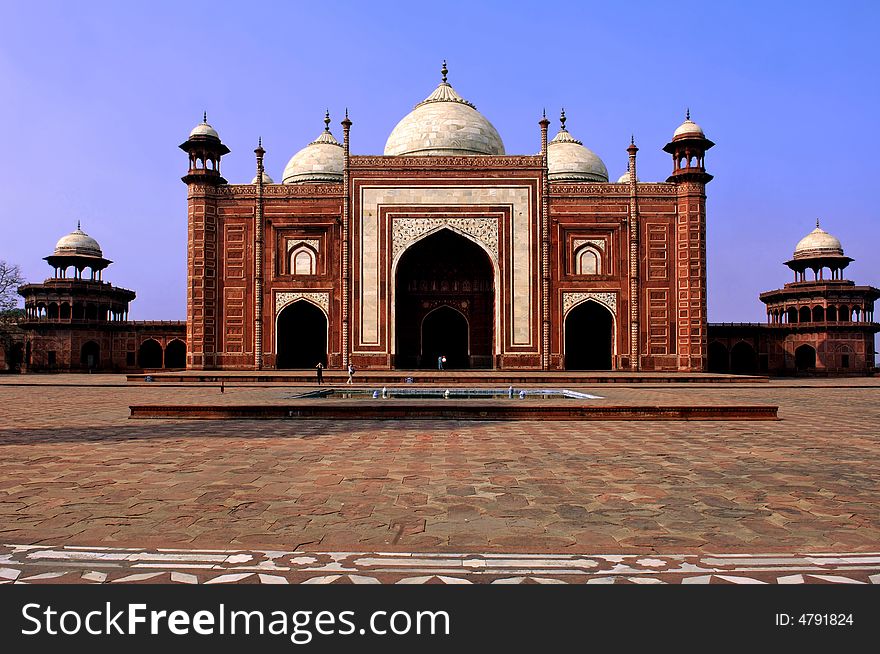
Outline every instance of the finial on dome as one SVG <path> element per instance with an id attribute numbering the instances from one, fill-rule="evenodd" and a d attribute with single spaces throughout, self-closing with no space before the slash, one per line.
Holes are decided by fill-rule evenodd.
<path id="1" fill-rule="evenodd" d="M 447 73 L 448 75 L 447 63 L 445 59 L 444 58 L 442 65 L 441 71 L 442 77 L 442 83 L 446 84 L 447 82 Z"/>
<path id="2" fill-rule="evenodd" d="M 258 137 L 258 147 L 262 147 L 262 142 L 261 137 L 262 136 Z"/>
<path id="3" fill-rule="evenodd" d="M 206 124 L 207 124 L 207 114 L 205 110 L 203 113 L 203 123 Z"/>
<path id="4" fill-rule="evenodd" d="M 690 120 L 690 115 L 689 106 L 686 110 L 686 120 Z"/>
<path id="5" fill-rule="evenodd" d="M 565 113 L 564 108 L 562 108 L 561 111 L 560 119 L 561 127 L 561 131 L 567 131 L 565 124 L 567 119 Z"/>
<path id="6" fill-rule="evenodd" d="M 631 145 L 634 145 L 634 134 L 631 134 Z"/>
<path id="7" fill-rule="evenodd" d="M 81 222 L 79 219 L 77 222 L 77 231 L 81 231 Z M 818 225 L 818 220 L 817 222 L 817 227 Z"/>
<path id="8" fill-rule="evenodd" d="M 325 112 L 324 122 L 325 124 L 325 132 L 330 132 L 329 126 L 331 121 L 329 113 L 329 109 L 328 108 Z"/>
<path id="9" fill-rule="evenodd" d="M 542 117 L 545 118 L 546 118 L 546 108 L 543 108 L 542 111 Z"/>
<path id="10" fill-rule="evenodd" d="M 816 227 L 819 228 L 820 226 L 820 222 L 818 217 L 816 220 Z"/>

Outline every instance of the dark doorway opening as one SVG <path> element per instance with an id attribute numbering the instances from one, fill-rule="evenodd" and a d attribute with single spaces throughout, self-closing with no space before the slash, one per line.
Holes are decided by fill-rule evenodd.
<path id="1" fill-rule="evenodd" d="M 299 300 L 284 308 L 278 318 L 277 325 L 277 348 L 276 369 L 313 369 L 319 362 L 327 367 L 327 319 L 322 310 L 306 300 Z"/>
<path id="2" fill-rule="evenodd" d="M 726 374 L 730 372 L 729 359 L 729 354 L 725 345 L 716 341 L 709 344 L 708 349 L 708 357 L 707 366 L 710 373 Z"/>
<path id="3" fill-rule="evenodd" d="M 447 358 L 446 368 L 493 368 L 493 354 L 495 305 L 494 270 L 490 257 L 481 247 L 467 238 L 447 229 L 442 229 L 413 245 L 403 254 L 397 267 L 395 291 L 395 351 L 394 364 L 396 368 L 437 368 L 437 356 L 444 354 Z"/>
<path id="4" fill-rule="evenodd" d="M 469 328 L 466 318 L 458 311 L 446 305 L 430 312 L 424 319 L 422 325 L 422 337 L 421 358 L 422 362 L 436 362 L 440 356 L 445 356 L 447 360 L 444 367 L 451 369 L 458 369 L 470 367 L 469 356 Z"/>
<path id="5" fill-rule="evenodd" d="M 795 366 L 797 371 L 806 371 L 815 369 L 816 365 L 816 351 L 812 346 L 804 344 L 798 347 L 795 351 Z"/>
<path id="6" fill-rule="evenodd" d="M 165 368 L 176 369 L 185 368 L 186 364 L 186 348 L 184 343 L 180 340 L 176 339 L 167 344 L 165 351 Z"/>
<path id="7" fill-rule="evenodd" d="M 138 366 L 143 369 L 155 369 L 162 368 L 162 347 L 156 340 L 148 339 L 141 344 L 138 351 Z"/>
<path id="8" fill-rule="evenodd" d="M 610 311 L 597 302 L 587 301 L 573 308 L 568 314 L 565 320 L 565 370 L 612 370 L 612 360 L 613 317 Z"/>
<path id="9" fill-rule="evenodd" d="M 89 341 L 82 346 L 81 351 L 81 365 L 85 368 L 91 370 L 98 369 L 100 366 L 100 347 L 95 341 Z"/>
<path id="10" fill-rule="evenodd" d="M 734 374 L 753 374 L 757 373 L 757 356 L 753 347 L 747 342 L 742 341 L 733 346 L 731 353 L 731 372 Z"/>

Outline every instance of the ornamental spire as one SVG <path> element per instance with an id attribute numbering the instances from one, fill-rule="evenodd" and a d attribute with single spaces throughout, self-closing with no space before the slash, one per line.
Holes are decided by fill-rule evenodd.
<path id="1" fill-rule="evenodd" d="M 205 110 L 203 113 L 203 124 L 207 124 L 207 114 Z"/>
<path id="2" fill-rule="evenodd" d="M 690 121 L 690 117 L 689 106 L 686 110 L 686 120 Z"/>
<path id="3" fill-rule="evenodd" d="M 447 73 L 448 75 L 447 63 L 445 59 L 444 58 L 442 65 L 441 71 L 442 77 L 442 82 L 443 84 L 447 84 Z"/>
<path id="4" fill-rule="evenodd" d="M 329 109 L 328 108 L 325 112 L 324 122 L 325 124 L 325 132 L 329 133 L 330 131 L 329 127 L 331 120 L 329 113 Z"/>
<path id="5" fill-rule="evenodd" d="M 561 127 L 561 131 L 567 131 L 565 124 L 567 119 L 566 120 L 566 116 L 564 108 L 562 108 L 561 111 L 560 119 Z"/>

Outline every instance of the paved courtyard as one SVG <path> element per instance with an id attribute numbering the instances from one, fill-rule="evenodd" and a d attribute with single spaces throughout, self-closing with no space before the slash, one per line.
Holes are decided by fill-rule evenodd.
<path id="1" fill-rule="evenodd" d="M 513 422 L 232 420 L 228 421 L 129 420 L 130 403 L 281 402 L 294 388 L 228 385 L 222 395 L 214 386 L 127 384 L 121 376 L 6 376 L 0 379 L 0 563 L 5 580 L 50 574 L 45 578 L 81 581 L 84 574 L 131 576 L 131 560 L 167 566 L 155 574 L 184 574 L 186 557 L 154 556 L 167 549 L 191 552 L 199 564 L 186 573 L 203 582 L 205 570 L 256 577 L 258 568 L 235 571 L 202 560 L 210 550 L 266 562 L 266 551 L 330 558 L 320 574 L 331 581 L 361 568 L 331 564 L 338 553 L 431 554 L 432 565 L 422 564 L 421 578 L 470 578 L 482 568 L 497 569 L 494 578 L 555 578 L 548 570 L 573 568 L 569 575 L 589 575 L 592 566 L 571 563 L 599 555 L 614 557 L 606 572 L 626 557 L 642 572 L 679 570 L 704 578 L 732 571 L 729 557 L 716 571 L 705 560 L 722 555 L 746 561 L 754 579 L 804 578 L 803 574 L 880 582 L 880 379 L 788 380 L 759 384 L 598 385 L 580 389 L 604 397 L 596 402 L 676 404 L 778 404 L 780 421 L 684 422 Z M 535 572 L 523 564 L 461 563 L 474 560 L 499 561 L 512 554 L 536 555 Z M 306 579 L 302 559 L 278 577 Z M 778 573 L 754 566 L 778 558 Z M 382 566 L 373 579 L 400 580 Z M 83 571 L 90 561 L 124 562 Z"/>

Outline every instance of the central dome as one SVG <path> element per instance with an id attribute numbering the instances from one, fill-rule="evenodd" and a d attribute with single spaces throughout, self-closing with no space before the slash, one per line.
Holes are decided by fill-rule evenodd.
<path id="1" fill-rule="evenodd" d="M 459 96 L 446 80 L 447 69 L 444 61 L 442 72 L 442 81 L 432 94 L 419 104 L 397 124 L 386 142 L 384 154 L 420 156 L 429 155 L 505 155 L 503 143 L 496 129 L 471 103 Z"/>

